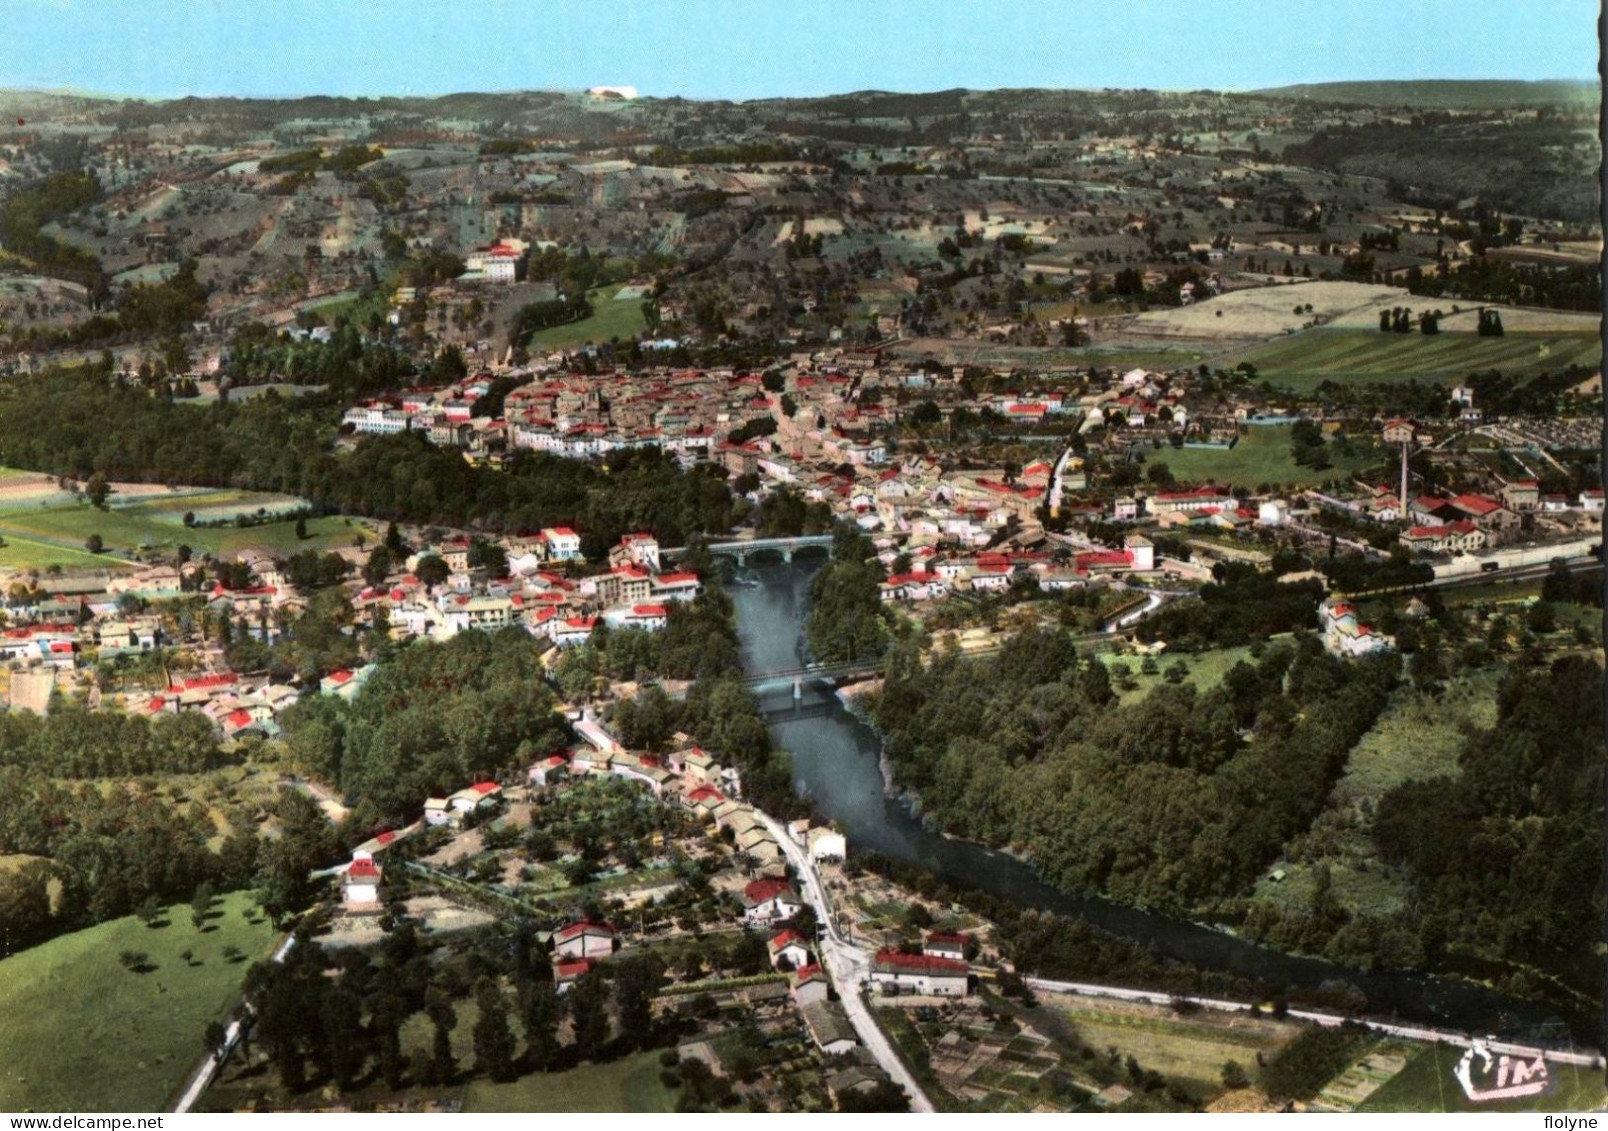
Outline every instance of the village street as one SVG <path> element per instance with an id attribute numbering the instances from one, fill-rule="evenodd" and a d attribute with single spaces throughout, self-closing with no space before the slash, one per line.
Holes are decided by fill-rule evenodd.
<path id="1" fill-rule="evenodd" d="M 819 948 L 822 964 L 837 991 L 844 1009 L 861 1041 L 892 1081 L 905 1089 L 911 1098 L 911 1111 L 925 1113 L 936 1111 L 933 1104 L 900 1059 L 865 1003 L 863 996 L 871 965 L 871 956 L 863 949 L 846 940 L 839 932 L 818 871 L 804 851 L 781 824 L 769 815 L 756 810 L 761 820 L 783 850 L 798 877 L 803 896 L 813 909 L 820 925 Z"/>

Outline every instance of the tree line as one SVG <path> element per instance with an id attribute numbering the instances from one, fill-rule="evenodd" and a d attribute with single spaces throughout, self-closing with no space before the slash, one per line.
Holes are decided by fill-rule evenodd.
<path id="1" fill-rule="evenodd" d="M 582 530 L 585 555 L 599 561 L 622 534 L 643 529 L 669 545 L 683 544 L 694 534 L 730 529 L 733 499 L 723 469 L 706 464 L 684 472 L 671 456 L 656 451 L 616 452 L 606 465 L 525 451 L 514 452 L 500 468 L 470 465 L 456 452 L 435 447 L 419 432 L 360 438 L 350 450 L 333 450 L 330 443 L 342 401 L 331 396 L 282 397 L 272 390 L 242 403 L 223 401 L 208 407 L 178 405 L 118 379 L 97 362 L 83 370 L 13 378 L 0 389 L 0 447 L 10 465 L 86 479 L 98 471 L 110 479 L 251 489 L 299 495 L 323 510 L 417 523 L 465 526 L 496 531 L 528 531 L 568 524 Z"/>

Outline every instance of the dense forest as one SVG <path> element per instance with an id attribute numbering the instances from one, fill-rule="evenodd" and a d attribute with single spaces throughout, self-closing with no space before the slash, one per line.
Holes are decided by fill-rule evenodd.
<path id="1" fill-rule="evenodd" d="M 811 579 L 805 632 L 812 659 L 817 662 L 859 661 L 880 657 L 888 641 L 888 628 L 878 588 L 885 575 L 876 558 L 874 545 L 859 528 L 844 524 L 835 531 L 832 560 Z"/>
<path id="2" fill-rule="evenodd" d="M 1405 783 L 1382 797 L 1372 830 L 1385 858 L 1405 866 L 1422 910 L 1424 938 L 1436 945 L 1548 966 L 1563 956 L 1583 956 L 1601 937 L 1603 914 L 1603 771 L 1604 681 L 1602 666 L 1593 659 L 1566 656 L 1544 670 L 1512 670 L 1497 691 L 1498 717 L 1495 726 L 1469 734 L 1456 777 Z"/>
<path id="3" fill-rule="evenodd" d="M 1390 660 L 1345 663 L 1328 656 L 1309 634 L 1284 643 L 1253 645 L 1253 662 L 1240 661 L 1211 692 L 1162 683 L 1141 700 L 1118 706 L 1102 664 L 1078 657 L 1064 631 L 1019 632 L 995 657 L 967 659 L 943 652 L 923 663 L 915 640 L 899 639 L 890 647 L 888 679 L 872 710 L 900 782 L 919 794 L 924 809 L 950 833 L 1024 851 L 1056 885 L 1168 911 L 1227 918 L 1255 939 L 1362 967 L 1446 968 L 1463 955 L 1537 965 L 1577 986 L 1595 984 L 1578 959 L 1601 929 L 1603 671 L 1595 660 L 1568 656 L 1543 669 L 1521 655 L 1501 680 L 1495 726 L 1468 734 L 1457 776 L 1400 784 L 1381 798 L 1366 827 L 1386 864 L 1402 869 L 1413 895 L 1406 909 L 1379 915 L 1347 912 L 1329 892 L 1322 873 L 1309 909 L 1247 899 L 1254 883 L 1321 811 L 1355 744 L 1375 724 L 1399 678 Z M 1434 695 L 1445 659 L 1425 652 L 1432 629 L 1410 634 L 1403 625 L 1403 645 L 1422 693 Z M 1536 992 L 1540 983 L 1509 968 L 1514 992 Z M 1492 658 L 1477 642 L 1464 649 L 1464 661 Z"/>
<path id="4" fill-rule="evenodd" d="M 284 725 L 292 760 L 308 773 L 339 784 L 349 804 L 376 822 L 417 814 L 426 798 L 461 788 L 475 781 L 492 779 L 569 743 L 569 732 L 544 682 L 538 641 L 520 629 L 508 629 L 494 636 L 477 632 L 463 633 L 442 644 L 419 643 L 402 648 L 393 660 L 379 664 L 371 678 L 350 702 L 331 696 L 307 696 L 285 712 Z"/>
<path id="5" fill-rule="evenodd" d="M 1193 912 L 1243 891 L 1319 811 L 1351 748 L 1383 709 L 1395 677 L 1387 663 L 1340 664 L 1309 637 L 1264 650 L 1256 664 L 1238 663 L 1219 688 L 1203 694 L 1184 684 L 1160 686 L 1134 705 L 1118 706 L 1102 663 L 1078 657 L 1066 631 L 1030 630 L 1013 636 L 996 656 L 969 660 L 950 653 L 920 663 L 916 641 L 901 640 L 890 650 L 888 678 L 873 711 L 900 781 L 920 794 L 924 808 L 952 833 L 1027 851 L 1052 883 L 1175 912 Z"/>
<path id="6" fill-rule="evenodd" d="M 668 545 L 683 545 L 693 534 L 728 530 L 732 521 L 732 497 L 722 470 L 709 464 L 684 473 L 671 457 L 649 451 L 618 453 L 607 466 L 540 453 L 517 452 L 500 468 L 470 465 L 456 452 L 435 447 L 419 433 L 362 437 L 349 451 L 331 448 L 339 402 L 325 397 L 285 398 L 272 390 L 248 401 L 201 406 L 179 404 L 117 379 L 98 364 L 85 372 L 52 371 L 40 376 L 13 378 L 0 387 L 0 454 L 8 465 L 87 479 L 97 471 L 112 480 L 233 487 L 298 494 L 322 509 L 392 520 L 517 531 L 569 524 L 583 531 L 583 552 L 596 561 L 625 533 L 645 529 Z M 103 426 L 108 419 L 120 422 L 114 431 Z"/>

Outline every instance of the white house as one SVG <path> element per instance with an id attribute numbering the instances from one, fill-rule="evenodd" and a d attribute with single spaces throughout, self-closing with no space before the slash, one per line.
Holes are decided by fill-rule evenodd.
<path id="1" fill-rule="evenodd" d="M 777 968 L 784 959 L 793 970 L 808 965 L 810 953 L 805 937 L 794 930 L 788 929 L 781 932 L 770 939 L 767 944 L 772 966 Z"/>
<path id="2" fill-rule="evenodd" d="M 561 562 L 579 560 L 582 556 L 580 535 L 568 527 L 542 529 L 541 534 L 542 540 L 546 547 L 550 560 Z"/>
<path id="3" fill-rule="evenodd" d="M 743 920 L 751 924 L 766 924 L 792 918 L 804 905 L 785 880 L 777 879 L 760 879 L 751 882 L 744 888 L 741 898 L 744 909 Z"/>
<path id="4" fill-rule="evenodd" d="M 372 855 L 365 851 L 359 851 L 354 854 L 343 879 L 343 905 L 350 910 L 374 910 L 380 905 L 379 888 L 382 876 L 382 869 L 374 863 Z"/>
<path id="5" fill-rule="evenodd" d="M 614 953 L 618 946 L 618 933 L 610 924 L 584 920 L 567 925 L 554 934 L 554 949 L 557 956 L 570 959 L 606 957 Z"/>
<path id="6" fill-rule="evenodd" d="M 968 995 L 970 970 L 965 962 L 926 954 L 914 955 L 885 949 L 878 951 L 873 962 L 870 977 L 871 984 L 884 994 L 915 993 L 924 995 L 962 997 Z"/>

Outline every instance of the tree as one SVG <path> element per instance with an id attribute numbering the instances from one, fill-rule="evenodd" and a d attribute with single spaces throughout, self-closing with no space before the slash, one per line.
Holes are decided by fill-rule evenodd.
<path id="1" fill-rule="evenodd" d="M 559 1050 L 557 1030 L 561 1015 L 561 1002 L 551 979 L 533 977 L 529 984 L 522 1009 L 527 1055 L 531 1067 L 543 1071 L 552 1068 L 556 1062 Z"/>
<path id="2" fill-rule="evenodd" d="M 298 516 L 295 525 L 295 537 L 299 540 L 305 540 L 309 537 L 306 520 L 305 516 Z"/>
<path id="3" fill-rule="evenodd" d="M 450 1083 L 456 1075 L 457 1069 L 452 1050 L 450 1035 L 458 1020 L 449 995 L 437 988 L 431 987 L 425 1011 L 433 1025 L 431 1056 L 427 1065 L 429 1082 L 438 1085 Z"/>
<path id="4" fill-rule="evenodd" d="M 86 496 L 93 506 L 100 509 L 104 509 L 110 490 L 106 477 L 103 473 L 97 472 L 90 477 L 87 483 L 85 492 Z"/>
<path id="5" fill-rule="evenodd" d="M 507 576 L 508 570 L 507 553 L 500 544 L 483 539 L 475 539 L 471 544 L 468 556 L 468 561 L 471 568 L 484 569 L 490 578 L 495 579 Z"/>
<path id="6" fill-rule="evenodd" d="M 86 538 L 85 543 L 86 550 L 93 554 L 98 554 L 102 552 L 104 548 L 104 543 L 102 537 L 97 533 L 92 533 Z"/>
<path id="7" fill-rule="evenodd" d="M 0 948 L 0 954 L 13 953 L 41 941 L 48 936 L 51 926 L 51 905 L 49 886 L 52 875 L 51 865 L 43 861 L 32 861 L 20 868 L 0 872 Z"/>
<path id="8" fill-rule="evenodd" d="M 392 571 L 392 559 L 391 552 L 387 545 L 383 543 L 375 546 L 364 563 L 362 574 L 365 583 L 371 586 L 381 586 Z"/>
<path id="9" fill-rule="evenodd" d="M 433 553 L 418 559 L 413 573 L 427 586 L 434 587 L 443 584 L 451 576 L 451 571 L 444 559 Z"/>
<path id="10" fill-rule="evenodd" d="M 637 1048 L 650 1047 L 653 1040 L 653 999 L 662 982 L 661 970 L 653 958 L 624 959 L 615 964 L 614 995 L 622 1042 Z"/>
<path id="11" fill-rule="evenodd" d="M 595 972 L 581 976 L 572 987 L 568 995 L 577 1055 L 583 1059 L 599 1059 L 609 1034 L 609 1020 L 607 1010 L 608 986 L 600 974 Z"/>
<path id="12" fill-rule="evenodd" d="M 214 1060 L 221 1058 L 227 1043 L 227 1036 L 225 1028 L 221 1022 L 215 1019 L 208 1022 L 205 1028 L 203 1036 L 204 1045 Z"/>
<path id="13" fill-rule="evenodd" d="M 1224 1063 L 1221 1072 L 1221 1077 L 1224 1087 L 1230 1089 L 1242 1089 L 1250 1086 L 1250 1079 L 1244 1068 L 1237 1061 L 1229 1060 Z"/>
<path id="14" fill-rule="evenodd" d="M 514 1059 L 514 1038 L 509 1023 L 507 1002 L 504 994 L 490 977 L 482 977 L 476 985 L 475 996 L 478 1012 L 473 1032 L 477 1068 L 495 1082 L 507 1082 L 516 1078 Z"/>

